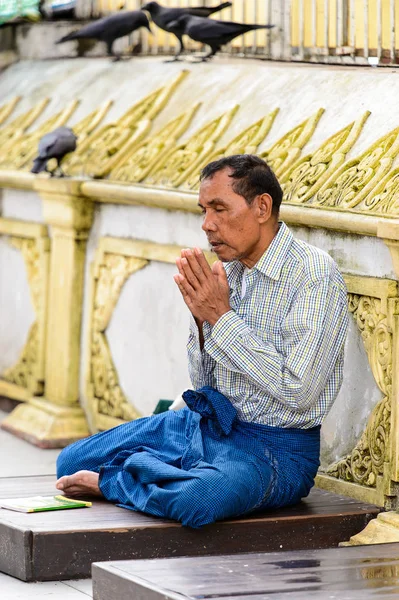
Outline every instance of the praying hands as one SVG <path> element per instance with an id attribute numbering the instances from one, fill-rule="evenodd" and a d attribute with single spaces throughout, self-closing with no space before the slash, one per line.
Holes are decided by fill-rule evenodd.
<path id="1" fill-rule="evenodd" d="M 217 261 L 211 268 L 207 262 L 202 250 L 198 248 L 194 248 L 194 250 L 186 249 L 181 251 L 181 257 L 176 260 L 179 273 L 174 276 L 174 279 L 179 288 L 185 302 L 195 319 L 201 324 L 206 321 L 212 326 L 216 323 L 221 316 L 231 310 L 229 299 L 229 286 L 225 270 L 221 261 Z"/>

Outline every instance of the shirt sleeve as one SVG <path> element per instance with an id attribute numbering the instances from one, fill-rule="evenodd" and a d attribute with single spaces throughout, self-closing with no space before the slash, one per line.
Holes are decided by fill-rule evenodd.
<path id="1" fill-rule="evenodd" d="M 189 373 L 193 388 L 196 390 L 202 387 L 207 386 L 215 387 L 214 373 L 215 361 L 204 349 L 200 350 L 200 344 L 198 327 L 192 315 L 190 318 L 190 331 L 187 345 L 188 363 Z M 204 339 L 205 343 L 211 334 L 211 329 L 208 323 L 204 323 L 203 329 Z"/>
<path id="2" fill-rule="evenodd" d="M 213 327 L 211 333 L 204 346 L 207 353 L 217 362 L 222 364 L 229 370 L 246 375 L 250 381 L 282 404 L 297 412 L 305 411 L 316 403 L 327 384 L 337 364 L 342 358 L 348 323 L 348 315 L 345 285 L 327 277 L 306 285 L 298 295 L 291 308 L 281 325 L 283 347 L 282 351 L 277 350 L 273 343 L 262 338 L 248 326 L 246 322 L 232 310 L 224 314 Z"/>

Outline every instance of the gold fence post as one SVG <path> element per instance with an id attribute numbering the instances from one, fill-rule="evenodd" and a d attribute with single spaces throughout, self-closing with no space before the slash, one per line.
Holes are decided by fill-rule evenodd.
<path id="1" fill-rule="evenodd" d="M 44 396 L 33 398 L 27 402 L 18 406 L 3 422 L 3 428 L 41 447 L 49 448 L 62 447 L 89 434 L 86 418 L 79 402 L 80 341 L 85 257 L 87 241 L 93 220 L 93 203 L 79 193 L 81 182 L 76 180 L 60 179 L 43 179 L 39 177 L 35 182 L 34 188 L 42 198 L 44 217 L 51 230 L 51 247 L 47 322 Z"/>

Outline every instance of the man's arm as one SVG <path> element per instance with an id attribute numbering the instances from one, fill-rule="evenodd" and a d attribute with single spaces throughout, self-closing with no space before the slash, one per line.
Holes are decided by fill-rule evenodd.
<path id="1" fill-rule="evenodd" d="M 232 310 L 220 317 L 212 329 L 211 337 L 205 341 L 205 350 L 216 361 L 232 371 L 244 374 L 261 389 L 292 410 L 300 412 L 314 405 L 325 387 L 337 362 L 341 359 L 348 323 L 348 314 L 345 287 L 327 277 L 310 284 L 301 290 L 291 310 L 282 324 L 283 352 L 278 351 L 273 343 L 262 339 Z"/>

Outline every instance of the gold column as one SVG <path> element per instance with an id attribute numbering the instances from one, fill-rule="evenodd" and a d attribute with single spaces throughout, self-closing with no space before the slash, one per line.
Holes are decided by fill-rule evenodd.
<path id="1" fill-rule="evenodd" d="M 51 230 L 51 251 L 47 323 L 44 397 L 34 397 L 26 403 L 18 406 L 3 422 L 4 428 L 38 446 L 47 448 L 62 447 L 89 434 L 85 415 L 79 403 L 80 341 L 84 270 L 86 246 L 93 219 L 93 202 L 80 195 L 80 182 L 76 180 L 60 179 L 46 179 L 38 177 L 34 184 L 34 188 L 42 198 L 44 217 Z"/>

